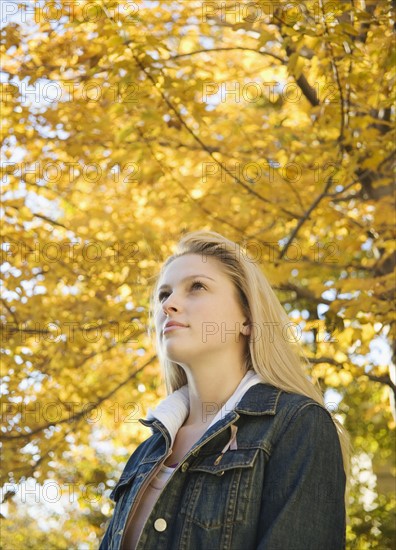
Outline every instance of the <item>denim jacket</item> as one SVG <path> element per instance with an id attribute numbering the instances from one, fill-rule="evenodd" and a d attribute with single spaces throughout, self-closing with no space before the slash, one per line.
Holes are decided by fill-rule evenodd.
<path id="1" fill-rule="evenodd" d="M 233 409 L 208 429 L 186 454 L 175 469 L 156 502 L 144 526 L 136 550 L 343 550 L 345 546 L 345 477 L 338 435 L 330 414 L 323 406 L 306 396 L 286 392 L 265 383 L 259 383 L 249 388 Z M 109 496 L 117 504 L 98 550 L 120 550 L 124 531 L 131 507 L 138 501 L 140 488 L 144 489 L 170 454 L 171 439 L 169 431 L 160 420 L 154 418 L 150 420 L 138 419 L 142 424 L 152 428 L 153 434 L 138 446 L 127 462 L 119 480 Z M 231 446 L 222 454 L 237 426 L 237 448 Z"/>

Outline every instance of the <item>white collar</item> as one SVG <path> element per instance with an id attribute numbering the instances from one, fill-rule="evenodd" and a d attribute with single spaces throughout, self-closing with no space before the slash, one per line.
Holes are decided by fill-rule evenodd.
<path id="1" fill-rule="evenodd" d="M 171 447 L 173 446 L 176 435 L 178 431 L 188 416 L 189 412 L 189 398 L 188 385 L 186 384 L 163 399 L 159 405 L 154 410 L 149 407 L 146 419 L 151 420 L 155 418 L 161 421 L 170 433 L 171 437 Z M 252 386 L 258 383 L 264 383 L 263 379 L 252 370 L 248 370 L 232 395 L 213 419 L 207 429 L 208 429 L 232 410 L 233 410 L 248 389 Z"/>

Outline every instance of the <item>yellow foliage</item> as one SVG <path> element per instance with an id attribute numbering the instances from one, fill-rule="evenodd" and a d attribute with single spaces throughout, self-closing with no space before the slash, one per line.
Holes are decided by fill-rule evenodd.
<path id="1" fill-rule="evenodd" d="M 150 288 L 161 262 L 172 252 L 175 241 L 188 230 L 207 228 L 217 231 L 243 245 L 266 274 L 288 313 L 297 310 L 298 322 L 305 321 L 303 347 L 314 360 L 312 374 L 325 389 L 336 388 L 342 395 L 355 426 L 364 416 L 365 426 L 356 430 L 354 444 L 378 454 L 390 441 L 389 365 L 376 355 L 357 360 L 357 354 L 369 354 L 371 341 L 378 336 L 394 347 L 394 205 L 392 201 L 391 153 L 394 147 L 392 97 L 392 23 L 388 2 L 323 2 L 324 15 L 318 12 L 318 3 L 309 1 L 301 11 L 281 3 L 257 2 L 261 20 L 248 20 L 243 2 L 235 12 L 205 16 L 202 2 L 125 2 L 131 13 L 121 13 L 121 2 L 109 2 L 95 13 L 93 2 L 59 2 L 63 20 L 50 23 L 45 14 L 58 12 L 54 2 L 45 1 L 36 6 L 36 25 L 4 24 L 2 104 L 3 182 L 3 311 L 5 404 L 14 410 L 21 399 L 31 397 L 39 413 L 4 422 L 3 482 L 34 474 L 43 480 L 49 473 L 79 480 L 97 475 L 86 461 L 80 470 L 74 465 L 86 455 L 104 479 L 111 478 L 128 451 L 147 435 L 139 425 L 122 421 L 127 403 L 136 403 L 142 413 L 162 397 L 163 383 L 146 330 Z M 114 444 L 111 462 L 92 450 L 92 439 L 101 438 Z M 89 403 L 99 404 L 103 416 L 94 424 L 82 414 Z M 60 417 L 51 423 L 44 407 L 52 402 Z M 68 526 L 73 534 L 63 547 L 77 547 L 75 527 Z M 20 451 L 30 442 L 38 448 L 34 456 Z M 367 364 L 381 381 L 370 380 L 365 371 Z"/>

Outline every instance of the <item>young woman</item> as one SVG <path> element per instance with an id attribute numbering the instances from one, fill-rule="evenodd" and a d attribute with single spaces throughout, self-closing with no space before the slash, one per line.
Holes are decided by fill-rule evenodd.
<path id="1" fill-rule="evenodd" d="M 183 236 L 175 253 L 164 263 L 153 292 L 151 314 L 155 322 L 158 357 L 163 369 L 168 396 L 140 422 L 151 428 L 153 434 L 134 451 L 110 497 L 117 503 L 99 550 L 339 550 L 345 548 L 345 500 L 349 447 L 347 433 L 325 408 L 322 395 L 302 369 L 303 352 L 287 331 L 290 321 L 258 264 L 249 260 L 237 244 L 212 231 L 197 231 Z"/>

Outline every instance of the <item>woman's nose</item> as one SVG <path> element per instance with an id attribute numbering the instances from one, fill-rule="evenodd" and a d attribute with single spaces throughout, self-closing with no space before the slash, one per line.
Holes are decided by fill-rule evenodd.
<path id="1" fill-rule="evenodd" d="M 167 315 L 170 311 L 174 312 L 180 310 L 180 307 L 177 302 L 174 296 L 174 294 L 172 294 L 168 296 L 168 298 L 163 302 L 162 306 L 163 310 Z"/>

